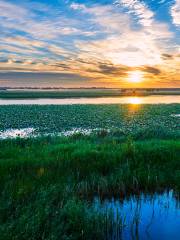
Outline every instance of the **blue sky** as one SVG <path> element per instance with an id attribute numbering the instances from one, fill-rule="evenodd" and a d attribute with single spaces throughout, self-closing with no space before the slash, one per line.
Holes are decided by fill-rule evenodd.
<path id="1" fill-rule="evenodd" d="M 69 0 L 40 0 L 36 1 L 26 0 L 22 1 L 18 0 L 0 0 L 0 86 L 30 86 L 93 87 L 180 87 L 180 30 L 180 0 L 99 0 L 95 1 L 91 0 L 86 1 L 78 0 L 73 1 Z"/>

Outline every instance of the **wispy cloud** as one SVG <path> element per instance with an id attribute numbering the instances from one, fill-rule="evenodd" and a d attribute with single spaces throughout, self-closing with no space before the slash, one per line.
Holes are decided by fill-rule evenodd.
<path id="1" fill-rule="evenodd" d="M 176 0 L 175 3 L 171 8 L 171 14 L 173 21 L 174 24 L 178 26 L 180 26 L 180 0 Z"/>
<path id="2" fill-rule="evenodd" d="M 172 37 L 172 33 L 168 29 L 166 24 L 159 23 L 154 21 L 154 24 L 148 28 L 148 34 L 145 26 L 135 30 L 131 27 L 132 25 L 131 19 L 127 18 L 124 13 L 117 13 L 115 8 L 109 7 L 103 7 L 101 10 L 101 6 L 97 6 L 93 7 L 87 9 L 85 5 L 78 5 L 76 4 L 71 6 L 76 10 L 80 10 L 84 13 L 88 13 L 92 15 L 93 21 L 96 21 L 99 25 L 108 27 L 110 33 L 104 38 L 86 42 L 82 41 L 76 41 L 76 46 L 80 51 L 79 58 L 103 59 L 108 60 L 115 64 L 121 64 L 129 66 L 135 66 L 147 64 L 151 65 L 160 64 L 162 61 L 161 56 L 162 52 L 166 51 L 169 47 L 168 42 Z M 117 26 L 118 31 L 113 31 Z M 126 22 L 122 20 L 126 18 Z"/>
<path id="3" fill-rule="evenodd" d="M 151 26 L 153 22 L 154 13 L 152 12 L 144 2 L 137 0 L 117 0 L 113 3 L 116 5 L 122 7 L 120 6 L 124 6 L 127 9 L 129 14 L 135 14 L 133 15 L 137 16 L 139 23 L 143 25 L 144 26 Z"/>

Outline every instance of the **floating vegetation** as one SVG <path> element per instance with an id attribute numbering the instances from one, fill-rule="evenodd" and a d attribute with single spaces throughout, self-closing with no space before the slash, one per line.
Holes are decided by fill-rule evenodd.
<path id="1" fill-rule="evenodd" d="M 63 131 L 59 133 L 56 133 L 55 136 L 63 136 L 67 137 L 71 136 L 78 135 L 88 136 L 92 134 L 97 134 L 102 132 L 103 131 L 110 132 L 110 131 L 108 128 L 107 130 L 101 129 L 95 128 L 97 129 L 86 129 L 78 128 L 74 128 L 71 130 L 67 131 Z"/>
<path id="2" fill-rule="evenodd" d="M 154 138 L 180 138 L 180 127 L 179 118 L 170 116 L 180 112 L 180 104 L 171 104 L 169 105 L 144 105 L 140 106 L 124 105 L 79 105 L 57 106 L 0 106 L 0 132 L 4 131 L 8 129 L 17 129 L 32 128 L 36 129 L 36 134 L 40 135 L 49 134 L 55 135 L 63 132 L 67 135 L 71 135 L 80 132 L 83 134 L 88 134 L 96 129 L 109 131 L 109 135 L 114 136 L 122 137 L 130 135 L 137 139 Z"/>

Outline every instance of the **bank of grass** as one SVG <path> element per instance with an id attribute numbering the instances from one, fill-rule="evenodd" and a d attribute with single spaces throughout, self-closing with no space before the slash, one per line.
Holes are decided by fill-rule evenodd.
<path id="1" fill-rule="evenodd" d="M 121 96 L 124 94 L 119 90 L 83 90 L 85 91 L 79 90 L 74 90 L 68 91 L 64 90 L 66 91 L 0 91 L 0 98 L 3 99 L 29 99 L 48 98 L 55 98 L 59 99 L 64 98 L 74 98 L 85 97 L 89 98 L 98 97 L 116 97 Z"/>
<path id="2" fill-rule="evenodd" d="M 64 240 L 75 239 L 106 239 L 112 228 L 113 218 L 109 215 L 102 215 L 94 211 L 89 201 L 95 193 L 102 197 L 107 196 L 126 196 L 131 193 L 150 192 L 159 191 L 169 188 L 173 189 L 178 193 L 180 190 L 180 140 L 154 140 L 134 141 L 129 137 L 123 141 L 116 138 L 109 138 L 106 136 L 96 136 L 84 137 L 79 135 L 66 138 L 56 138 L 46 137 L 34 139 L 26 139 L 6 140 L 0 141 L 0 233 L 1 231 L 0 239 L 49 239 L 60 239 Z M 121 221 L 119 221 L 119 228 L 121 228 Z"/>

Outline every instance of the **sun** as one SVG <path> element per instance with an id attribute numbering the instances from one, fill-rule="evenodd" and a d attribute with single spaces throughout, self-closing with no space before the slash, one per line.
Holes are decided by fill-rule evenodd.
<path id="1" fill-rule="evenodd" d="M 138 83 L 142 82 L 143 78 L 143 73 L 142 72 L 137 70 L 137 71 L 130 72 L 127 79 L 128 79 L 129 82 L 134 83 Z"/>

